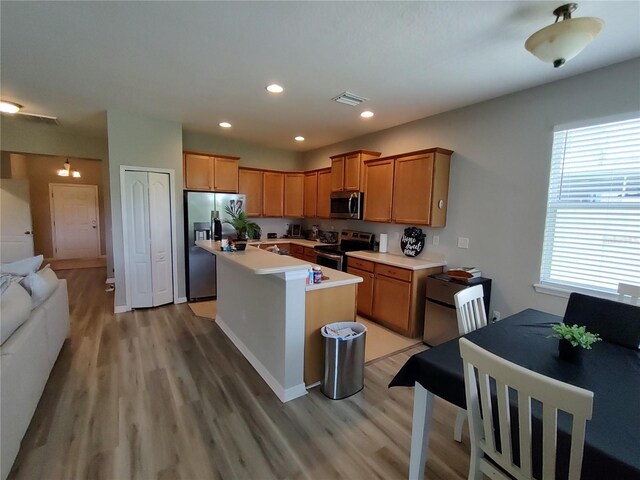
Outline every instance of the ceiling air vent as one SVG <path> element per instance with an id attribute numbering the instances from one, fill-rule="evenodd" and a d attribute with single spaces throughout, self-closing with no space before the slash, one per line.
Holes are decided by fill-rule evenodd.
<path id="1" fill-rule="evenodd" d="M 368 99 L 349 92 L 344 92 L 331 100 L 344 104 L 351 106 L 356 106 L 362 103 Z"/>
<path id="2" fill-rule="evenodd" d="M 53 117 L 49 116 L 30 113 L 18 112 L 14 114 L 3 114 L 1 115 L 35 123 L 59 126 L 60 124 L 57 117 Z"/>

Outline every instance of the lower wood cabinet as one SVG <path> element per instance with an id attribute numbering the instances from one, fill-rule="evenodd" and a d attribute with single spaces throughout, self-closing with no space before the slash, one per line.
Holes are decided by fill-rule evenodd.
<path id="1" fill-rule="evenodd" d="M 312 263 L 316 263 L 316 252 L 315 248 L 305 247 L 304 246 L 303 258 L 304 260 Z"/>
<path id="2" fill-rule="evenodd" d="M 374 285 L 372 313 L 372 317 L 378 321 L 402 332 L 409 332 L 409 317 L 411 306 L 411 283 L 376 274 Z"/>
<path id="3" fill-rule="evenodd" d="M 414 270 L 392 266 L 375 262 L 348 257 L 348 265 L 347 272 L 362 278 L 363 282 L 358 284 L 357 293 L 357 313 L 408 337 L 421 337 L 423 333 L 426 280 L 428 276 L 442 272 L 442 267 Z"/>
<path id="4" fill-rule="evenodd" d="M 290 255 L 301 260 L 304 260 L 304 247 L 300 245 L 294 244 L 292 244 L 289 251 L 290 251 Z"/>

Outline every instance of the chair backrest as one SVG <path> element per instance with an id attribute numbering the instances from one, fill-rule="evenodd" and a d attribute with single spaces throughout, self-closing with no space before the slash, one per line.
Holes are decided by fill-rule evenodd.
<path id="1" fill-rule="evenodd" d="M 531 400 L 535 399 L 543 404 L 542 433 L 542 479 L 556 479 L 557 411 L 562 410 L 572 415 L 571 441 L 568 478 L 578 480 L 581 473 L 586 421 L 591 419 L 593 402 L 593 392 L 558 381 L 519 366 L 481 348 L 465 338 L 460 338 L 459 343 L 463 361 L 466 397 L 472 450 L 478 447 L 503 469 L 516 478 L 532 479 Z M 517 422 L 519 435 L 519 466 L 514 463 L 511 422 Z M 510 416 L 509 389 L 517 392 L 517 415 Z M 491 400 L 490 378 L 494 378 L 497 402 Z M 493 409 L 497 403 L 499 425 L 494 425 Z M 501 444 L 500 452 L 496 447 L 494 432 L 499 432 Z"/>
<path id="2" fill-rule="evenodd" d="M 459 335 L 463 335 L 487 325 L 487 317 L 484 306 L 484 291 L 482 285 L 476 285 L 462 290 L 454 295 L 456 309 Z"/>
<path id="3" fill-rule="evenodd" d="M 617 289 L 618 295 L 618 301 L 625 303 L 627 298 L 629 299 L 629 303 L 633 305 L 640 305 L 640 285 L 634 285 L 620 282 Z"/>

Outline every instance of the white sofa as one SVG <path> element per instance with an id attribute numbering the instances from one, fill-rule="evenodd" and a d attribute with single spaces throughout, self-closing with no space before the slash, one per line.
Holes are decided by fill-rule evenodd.
<path id="1" fill-rule="evenodd" d="M 27 320 L 10 335 L 0 347 L 0 467 L 2 480 L 6 479 L 16 458 L 21 442 L 28 427 L 51 371 L 69 331 L 69 314 L 67 285 L 66 280 L 60 278 L 53 293 L 39 306 L 32 310 Z"/>

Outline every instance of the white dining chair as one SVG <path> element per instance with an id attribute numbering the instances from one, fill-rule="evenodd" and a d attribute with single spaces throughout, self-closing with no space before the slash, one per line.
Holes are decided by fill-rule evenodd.
<path id="1" fill-rule="evenodd" d="M 454 301 L 455 301 L 459 335 L 464 335 L 487 325 L 487 317 L 484 306 L 484 291 L 482 285 L 477 285 L 462 290 L 454 295 Z M 462 442 L 462 431 L 467 415 L 465 409 L 459 408 L 457 414 L 454 427 L 454 440 L 458 442 Z"/>
<path id="2" fill-rule="evenodd" d="M 636 285 L 619 282 L 617 291 L 618 293 L 618 301 L 625 303 L 627 298 L 629 299 L 629 303 L 633 305 L 640 305 L 640 285 Z"/>
<path id="3" fill-rule="evenodd" d="M 586 426 L 586 421 L 592 418 L 593 392 L 550 378 L 517 365 L 487 351 L 462 337 L 459 342 L 463 366 L 471 443 L 471 453 L 469 479 L 480 480 L 484 474 L 491 478 L 509 478 L 504 472 L 518 479 L 532 479 L 531 399 L 542 403 L 542 479 L 556 479 L 557 418 L 559 410 L 569 413 L 572 417 L 568 480 L 579 480 L 581 472 Z M 514 454 L 511 422 L 517 422 L 519 438 L 519 459 L 513 458 Z M 509 390 L 517 392 L 517 415 L 511 416 Z M 494 380 L 497 400 L 492 400 L 490 384 Z M 496 432 L 500 435 L 500 451 L 496 446 Z M 497 402 L 497 424 L 495 424 L 494 411 Z"/>

